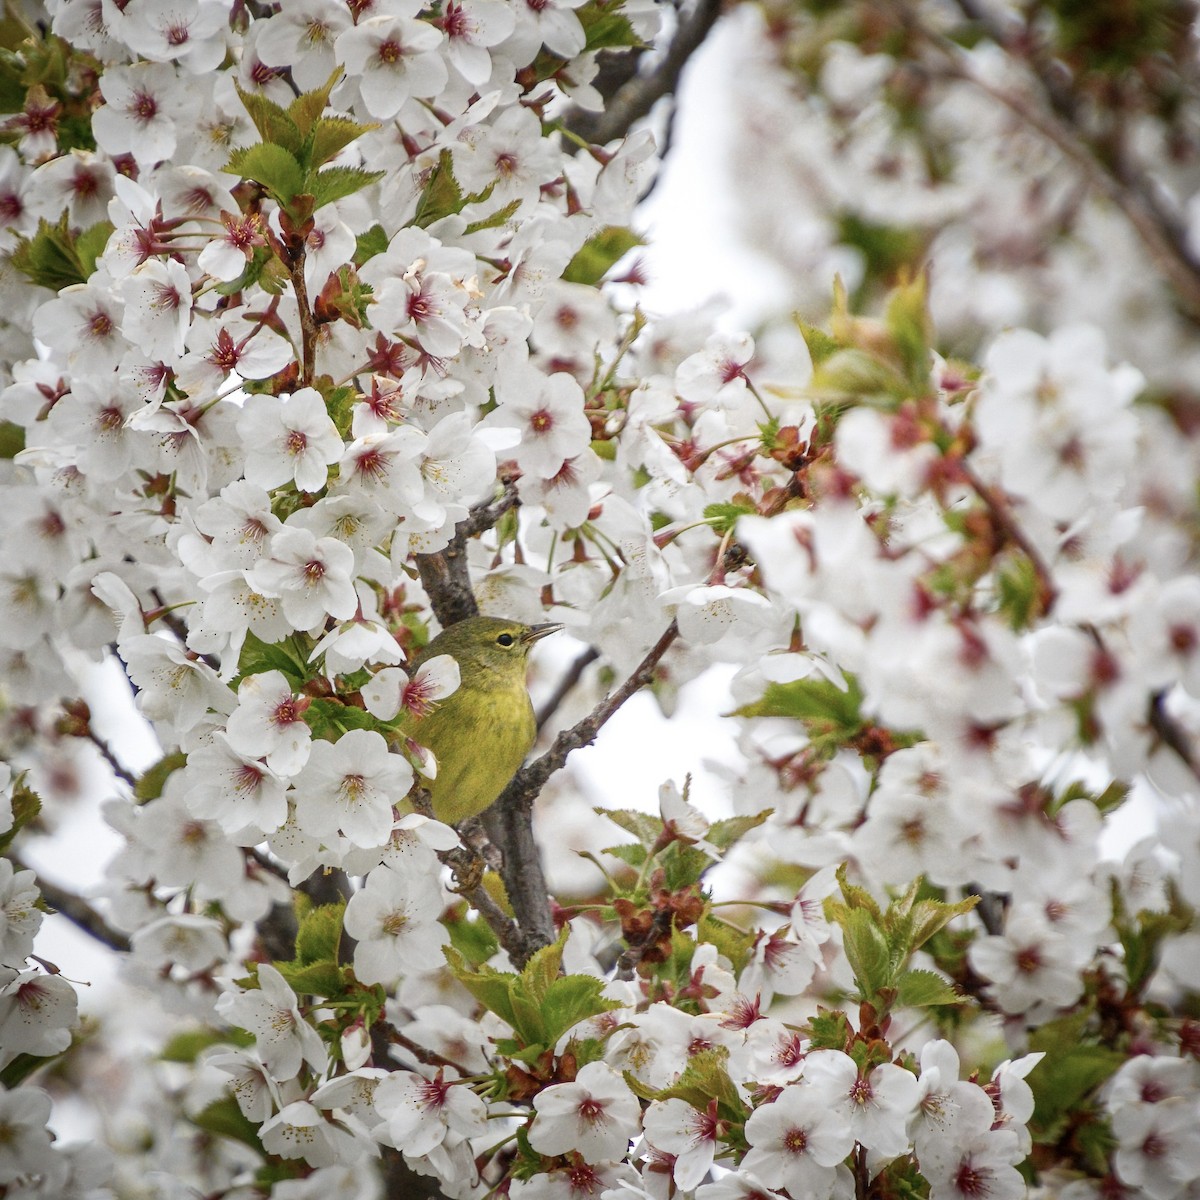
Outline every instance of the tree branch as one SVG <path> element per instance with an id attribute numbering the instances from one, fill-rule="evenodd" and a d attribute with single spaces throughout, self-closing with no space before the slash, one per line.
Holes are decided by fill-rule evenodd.
<path id="1" fill-rule="evenodd" d="M 651 681 L 656 667 L 678 635 L 678 624 L 673 620 L 643 659 L 621 686 L 602 701 L 589 715 L 572 727 L 559 733 L 549 751 L 520 770 L 501 795 L 497 803 L 522 808 L 531 808 L 534 799 L 551 775 L 562 767 L 571 751 L 591 743 L 603 725 L 609 720 L 628 698 Z"/>
<path id="2" fill-rule="evenodd" d="M 35 871 L 38 889 L 48 905 L 94 939 L 115 950 L 127 953 L 130 949 L 130 942 L 126 935 L 109 924 L 105 918 L 80 896 L 48 881 Z M 32 869 L 16 856 L 9 855 L 16 870 Z"/>
<path id="3" fill-rule="evenodd" d="M 1043 94 L 1046 106 L 1040 107 L 1032 97 L 995 85 L 979 76 L 957 45 L 938 32 L 928 28 L 911 6 L 905 5 L 907 24 L 940 53 L 955 78 L 968 82 L 998 101 L 1050 142 L 1081 170 L 1088 181 L 1123 213 L 1146 248 L 1159 274 L 1170 284 L 1185 316 L 1193 323 L 1200 324 L 1200 267 L 1187 250 L 1184 230 L 1178 221 L 1165 211 L 1153 182 L 1135 168 L 1126 155 L 1107 153 L 1079 127 L 1080 114 L 1076 95 L 1055 73 L 1055 66 L 1016 42 L 1000 24 L 988 18 L 973 0 L 959 0 L 960 9 L 1015 61 L 1024 63 Z"/>
<path id="4" fill-rule="evenodd" d="M 565 127 L 589 143 L 603 144 L 626 135 L 635 122 L 645 117 L 659 99 L 676 91 L 684 68 L 714 26 L 722 10 L 721 0 L 697 0 L 695 7 L 686 18 L 681 16 L 679 26 L 663 59 L 647 74 L 635 74 L 620 87 L 601 113 L 572 107 L 563 119 Z"/>
<path id="5" fill-rule="evenodd" d="M 586 668 L 599 658 L 598 651 L 593 647 L 587 647 L 574 661 L 560 680 L 552 693 L 538 710 L 536 716 L 536 725 L 539 732 L 548 720 L 557 710 L 571 690 L 578 684 Z"/>
<path id="6" fill-rule="evenodd" d="M 515 480 L 505 478 L 503 492 L 499 499 L 473 508 L 465 519 L 456 524 L 455 534 L 444 549 L 428 554 L 414 554 L 419 573 L 434 612 L 443 628 L 478 614 L 478 607 L 469 576 L 466 545 L 467 539 L 493 527 L 506 512 L 519 504 Z"/>
<path id="7" fill-rule="evenodd" d="M 1149 724 L 1162 743 L 1173 752 L 1196 778 L 1200 780 L 1200 761 L 1187 733 L 1165 708 L 1166 692 L 1161 690 L 1151 696 L 1149 708 Z"/>
<path id="8" fill-rule="evenodd" d="M 593 742 L 600 729 L 631 696 L 651 681 L 657 665 L 679 634 L 674 620 L 623 684 L 576 725 L 560 733 L 546 753 L 520 770 L 484 817 L 491 837 L 504 855 L 502 877 L 522 934 L 522 951 L 526 957 L 554 940 L 554 925 L 548 902 L 548 892 L 532 828 L 532 803 L 551 775 L 563 766 L 571 751 Z"/>

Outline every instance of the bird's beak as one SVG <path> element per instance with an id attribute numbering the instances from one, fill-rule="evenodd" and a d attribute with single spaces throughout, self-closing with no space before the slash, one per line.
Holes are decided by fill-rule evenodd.
<path id="1" fill-rule="evenodd" d="M 522 635 L 522 642 L 532 643 L 561 630 L 564 626 L 560 623 L 542 623 L 531 627 Z"/>

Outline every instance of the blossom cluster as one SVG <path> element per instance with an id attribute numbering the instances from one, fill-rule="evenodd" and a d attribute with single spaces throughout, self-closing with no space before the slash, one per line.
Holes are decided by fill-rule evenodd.
<path id="1" fill-rule="evenodd" d="M 570 114 L 602 105 L 596 56 L 656 39 L 658 7 L 576 0 L 317 0 L 271 5 L 55 0 L 14 51 L 25 103 L 0 154 L 10 298 L 3 335 L 0 568 L 5 847 L 55 824 L 93 753 L 116 769 L 105 816 L 123 838 L 94 927 L 128 948 L 126 979 L 189 1024 L 165 1055 L 188 1082 L 149 1067 L 128 1101 L 156 1131 L 113 1161 L 52 1142 L 50 1094 L 27 1079 L 73 1046 L 75 989 L 32 953 L 41 916 L 33 873 L 0 861 L 0 1186 L 47 1198 L 148 1177 L 214 1194 L 381 1196 L 383 1170 L 416 1172 L 453 1197 L 844 1197 L 923 1190 L 936 1200 L 1021 1197 L 1037 1169 L 1088 1196 L 1118 1186 L 1173 1200 L 1194 1185 L 1198 1039 L 1178 997 L 1197 988 L 1200 686 L 1194 428 L 1089 326 L 998 333 L 973 364 L 939 355 L 921 278 L 893 290 L 882 321 L 855 316 L 839 287 L 828 331 L 804 326 L 784 351 L 706 329 L 703 315 L 655 322 L 622 303 L 617 274 L 655 151 L 644 130 L 602 146 L 576 145 Z M 664 786 L 659 816 L 613 811 L 629 842 L 572 846 L 603 865 L 604 885 L 560 887 L 551 933 L 533 947 L 510 938 L 509 897 L 445 873 L 464 854 L 459 833 L 405 800 L 438 766 L 420 746 L 420 714 L 459 686 L 454 660 L 413 661 L 448 599 L 430 563 L 464 562 L 480 609 L 533 623 L 549 617 L 590 648 L 575 674 L 587 699 L 616 678 L 652 684 L 661 701 L 713 664 L 730 664 L 746 766 L 728 779 L 734 815 L 710 824 L 679 788 Z M 115 651 L 163 756 L 137 778 L 124 769 L 75 695 L 78 665 Z M 1103 839 L 1133 785 L 1173 804 L 1157 833 L 1113 858 Z M 178 1125 L 214 1135 L 211 1152 L 181 1155 Z"/>

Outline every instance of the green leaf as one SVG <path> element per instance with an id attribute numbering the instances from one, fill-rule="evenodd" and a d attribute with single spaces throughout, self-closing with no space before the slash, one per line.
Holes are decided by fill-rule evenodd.
<path id="1" fill-rule="evenodd" d="M 513 989 L 518 977 L 510 972 L 500 972 L 486 965 L 472 967 L 454 947 L 445 947 L 444 952 L 452 972 L 459 981 L 484 1008 L 498 1016 L 515 1030 L 516 1020 L 513 1004 Z"/>
<path id="2" fill-rule="evenodd" d="M 365 134 L 379 127 L 377 123 L 360 123 L 344 117 L 332 117 L 324 116 L 317 121 L 313 132 L 310 154 L 310 165 L 314 168 L 320 167 L 334 158 L 346 147 Z"/>
<path id="3" fill-rule="evenodd" d="M 818 1006 L 817 1015 L 810 1020 L 807 1030 L 812 1050 L 821 1049 L 836 1049 L 844 1052 L 854 1032 L 845 1013 L 838 1010 L 831 1010 Z"/>
<path id="4" fill-rule="evenodd" d="M 386 252 L 389 244 L 387 233 L 380 224 L 375 224 L 358 236 L 354 258 L 354 262 L 357 266 L 361 266 L 375 256 Z"/>
<path id="5" fill-rule="evenodd" d="M 837 869 L 836 876 L 841 892 L 846 904 L 850 908 L 866 910 L 881 924 L 885 916 L 874 898 L 865 888 L 850 883 L 847 874 L 845 863 Z M 836 901 L 827 901 L 827 912 L 830 903 L 836 904 Z"/>
<path id="6" fill-rule="evenodd" d="M 0 1071 L 0 1086 L 9 1090 L 16 1088 L 38 1070 L 62 1058 L 66 1051 L 47 1056 L 38 1056 L 26 1053 L 19 1054 Z"/>
<path id="7" fill-rule="evenodd" d="M 742 504 L 734 503 L 715 503 L 707 505 L 703 511 L 703 518 L 712 528 L 715 534 L 722 537 L 731 532 L 742 515 L 754 515 L 757 510 L 753 504 L 748 501 Z"/>
<path id="8" fill-rule="evenodd" d="M 180 1032 L 170 1037 L 158 1055 L 162 1061 L 193 1064 L 203 1051 L 214 1045 L 232 1044 L 242 1047 L 252 1045 L 255 1039 L 251 1034 L 239 1029 L 218 1030 L 207 1027 L 199 1027 Z"/>
<path id="9" fill-rule="evenodd" d="M 807 324 L 797 314 L 793 319 L 807 347 L 811 361 L 815 367 L 826 361 L 841 348 L 837 340 L 828 333 L 814 326 Z"/>
<path id="10" fill-rule="evenodd" d="M 522 970 L 519 977 L 521 990 L 525 995 L 536 1003 L 541 1003 L 547 995 L 553 982 L 560 977 L 562 957 L 569 930 L 565 925 L 555 942 L 536 951 Z"/>
<path id="11" fill-rule="evenodd" d="M 272 145 L 285 151 L 293 160 L 302 153 L 304 142 L 304 135 L 289 113 L 262 93 L 247 91 L 235 83 L 237 92 L 261 138 L 261 144 Z"/>
<path id="12" fill-rule="evenodd" d="M 386 172 L 380 171 L 369 171 L 353 167 L 339 166 L 326 168 L 311 175 L 308 180 L 308 190 L 314 198 L 314 208 L 318 208 L 363 190 L 385 176 Z"/>
<path id="13" fill-rule="evenodd" d="M 334 904 L 321 905 L 308 911 L 301 919 L 296 939 L 296 963 L 302 966 L 324 960 L 336 962 L 342 931 L 345 902 L 339 902 Z"/>
<path id="14" fill-rule="evenodd" d="M 981 898 L 976 894 L 952 903 L 934 900 L 922 900 L 912 905 L 908 930 L 908 953 L 912 953 L 919 949 L 932 937 L 956 918 L 972 911 L 979 903 Z"/>
<path id="15" fill-rule="evenodd" d="M 17 777 L 12 789 L 11 807 L 12 813 L 12 825 L 0 837 L 0 853 L 6 852 L 22 829 L 37 817 L 42 807 L 40 796 L 26 785 L 23 774 Z"/>
<path id="16" fill-rule="evenodd" d="M 717 821 L 712 824 L 704 839 L 721 851 L 727 851 L 753 829 L 762 825 L 773 813 L 774 809 L 765 809 L 754 815 L 734 817 Z"/>
<path id="17" fill-rule="evenodd" d="M 860 711 L 863 696 L 856 679 L 846 674 L 846 688 L 841 688 L 831 681 L 816 677 L 781 683 L 768 683 L 765 693 L 759 700 L 735 710 L 734 715 L 746 717 L 789 717 L 804 724 L 812 741 L 828 754 L 852 739 L 860 732 L 863 723 Z"/>
<path id="18" fill-rule="evenodd" d="M 647 848 L 637 843 L 627 843 L 605 848 L 602 852 L 617 858 L 631 867 L 640 868 L 649 856 Z"/>
<path id="19" fill-rule="evenodd" d="M 592 976 L 576 974 L 559 977 L 553 982 L 546 995 L 542 1010 L 545 1044 L 554 1045 L 566 1033 L 581 1021 L 615 1009 L 621 1006 L 619 1001 L 606 998 L 601 994 L 605 985 L 603 980 Z"/>
<path id="20" fill-rule="evenodd" d="M 265 1156 L 265 1152 L 258 1135 L 258 1127 L 243 1115 L 236 1101 L 230 1096 L 211 1103 L 190 1117 L 190 1121 L 198 1128 L 215 1135 L 238 1141 Z"/>
<path id="21" fill-rule="evenodd" d="M 717 864 L 714 859 L 705 852 L 676 841 L 666 848 L 658 858 L 664 872 L 664 882 L 669 891 L 680 891 L 697 884 L 705 873 Z"/>
<path id="22" fill-rule="evenodd" d="M 662 835 L 664 827 L 660 818 L 632 810 L 615 810 L 596 807 L 594 812 L 606 817 L 638 839 L 639 843 L 648 848 L 653 847 Z"/>
<path id="23" fill-rule="evenodd" d="M 418 202 L 412 224 L 424 229 L 446 216 L 460 212 L 467 202 L 453 171 L 452 158 L 449 150 L 443 150 L 437 162 L 431 171 Z"/>
<path id="24" fill-rule="evenodd" d="M 326 960 L 313 962 L 307 965 L 280 962 L 275 964 L 280 974 L 298 995 L 309 995 L 327 998 L 335 998 L 344 994 L 347 989 L 346 972 L 334 962 Z"/>
<path id="25" fill-rule="evenodd" d="M 249 147 L 235 150 L 223 169 L 227 172 L 260 183 L 283 205 L 288 205 L 303 189 L 305 182 L 305 172 L 295 156 L 282 146 L 265 141 Z"/>
<path id="26" fill-rule="evenodd" d="M 22 426 L 6 420 L 0 420 L 0 459 L 10 461 L 25 448 L 25 432 Z"/>
<path id="27" fill-rule="evenodd" d="M 172 751 L 150 767 L 138 779 L 134 788 L 134 797 L 140 805 L 160 797 L 168 779 L 173 772 L 186 766 L 187 756 L 181 751 Z"/>
<path id="28" fill-rule="evenodd" d="M 899 355 L 912 390 L 918 394 L 930 393 L 931 348 L 933 333 L 927 302 L 927 279 L 922 271 L 914 278 L 894 288 L 888 298 L 885 314 L 885 321 Z"/>
<path id="29" fill-rule="evenodd" d="M 716 1099 L 722 1116 L 739 1122 L 745 1119 L 747 1111 L 729 1075 L 726 1065 L 729 1055 L 726 1047 L 717 1047 L 692 1054 L 678 1080 L 670 1086 L 661 1090 L 656 1098 L 665 1099 L 683 1099 L 702 1112 L 712 1099 Z"/>
<path id="30" fill-rule="evenodd" d="M 515 984 L 510 995 L 513 1014 L 513 1029 L 521 1043 L 529 1050 L 539 1052 L 550 1044 L 547 1034 L 541 1005 Z"/>
<path id="31" fill-rule="evenodd" d="M 81 267 L 88 278 L 95 272 L 97 260 L 104 251 L 114 230 L 114 226 L 109 221 L 105 220 L 96 223 L 79 233 L 75 240 L 75 251 Z"/>
<path id="32" fill-rule="evenodd" d="M 1082 1010 L 1044 1024 L 1030 1034 L 1030 1050 L 1046 1054 L 1026 1078 L 1036 1100 L 1031 1126 L 1036 1141 L 1057 1141 L 1068 1122 L 1076 1117 L 1088 1097 L 1126 1061 L 1126 1054 L 1085 1040 L 1091 1012 Z"/>
<path id="33" fill-rule="evenodd" d="M 570 261 L 561 276 L 566 281 L 592 286 L 598 285 L 607 272 L 629 251 L 635 247 L 644 244 L 644 240 L 627 227 L 608 226 L 588 239 Z"/>
<path id="34" fill-rule="evenodd" d="M 297 96 L 288 107 L 287 114 L 303 137 L 307 139 L 321 119 L 329 101 L 330 93 L 342 77 L 342 68 L 336 67 L 320 87 Z"/>
<path id="35" fill-rule="evenodd" d="M 862 997 L 869 1000 L 874 997 L 883 989 L 893 986 L 892 971 L 893 967 L 889 945 L 875 918 L 866 909 L 843 909 L 843 914 L 838 921 L 843 930 L 844 949 Z"/>
<path id="36" fill-rule="evenodd" d="M 697 925 L 697 941 L 714 945 L 720 954 L 730 961 L 736 974 L 740 974 L 750 960 L 754 944 L 754 937 L 713 916 L 709 913 L 704 913 Z"/>
<path id="37" fill-rule="evenodd" d="M 628 18 L 608 3 L 594 1 L 576 10 L 576 14 L 585 31 L 586 39 L 585 51 L 592 51 L 640 46 L 644 44 L 637 36 Z"/>
<path id="38" fill-rule="evenodd" d="M 302 716 L 312 731 L 314 736 L 326 740 L 337 741 L 343 733 L 352 729 L 370 729 L 386 734 L 388 726 L 364 710 L 336 699 L 318 698 L 312 700 Z"/>
<path id="39" fill-rule="evenodd" d="M 94 271 L 96 258 L 103 249 L 113 228 L 106 220 L 78 234 L 70 230 L 68 214 L 65 210 L 54 224 L 40 218 L 37 230 L 31 238 L 20 236 L 10 258 L 14 267 L 33 283 L 57 291 L 68 286 L 85 283 Z"/>
<path id="40" fill-rule="evenodd" d="M 811 386 L 815 392 L 885 402 L 886 408 L 908 397 L 909 388 L 905 379 L 895 368 L 875 355 L 857 348 L 843 348 L 815 363 Z"/>
<path id="41" fill-rule="evenodd" d="M 968 998 L 958 993 L 952 983 L 932 971 L 924 970 L 908 970 L 901 973 L 896 981 L 897 995 L 897 1004 L 902 1007 L 916 1008 L 944 1005 L 962 1005 L 970 1002 Z"/>
<path id="42" fill-rule="evenodd" d="M 238 679 L 271 671 L 279 671 L 298 689 L 307 682 L 310 674 L 306 666 L 299 663 L 288 651 L 282 643 L 266 644 L 252 632 L 248 631 L 238 660 Z"/>
<path id="43" fill-rule="evenodd" d="M 1021 631 L 1029 628 L 1040 613 L 1042 589 L 1034 563 L 1023 553 L 1005 554 L 996 577 L 997 598 L 1000 610 L 1014 631 Z"/>
<path id="44" fill-rule="evenodd" d="M 517 212 L 521 205 L 520 199 L 511 201 L 488 216 L 471 222 L 466 225 L 461 236 L 465 236 L 487 230 L 505 226 L 512 216 Z"/>
<path id="45" fill-rule="evenodd" d="M 904 268 L 916 269 L 924 256 L 927 236 L 921 231 L 905 225 L 894 225 L 869 220 L 853 210 L 840 214 L 837 240 L 859 250 L 865 262 L 868 281 L 885 282 L 895 278 Z"/>
<path id="46" fill-rule="evenodd" d="M 459 907 L 459 914 L 442 922 L 448 932 L 451 944 L 459 953 L 467 963 L 477 966 L 485 962 L 495 954 L 498 948 L 498 943 L 495 935 L 485 921 L 467 919 L 465 905 Z"/>

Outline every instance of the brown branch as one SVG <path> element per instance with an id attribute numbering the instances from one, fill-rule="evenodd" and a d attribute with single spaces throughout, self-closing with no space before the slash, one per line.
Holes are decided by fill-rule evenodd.
<path id="1" fill-rule="evenodd" d="M 562 767 L 571 751 L 591 743 L 601 728 L 633 694 L 652 681 L 656 667 L 678 636 L 679 630 L 673 619 L 658 640 L 622 685 L 597 705 L 591 713 L 572 727 L 559 733 L 550 749 L 540 757 L 520 770 L 502 794 L 497 803 L 522 808 L 530 808 L 534 799 L 551 775 Z"/>
<path id="2" fill-rule="evenodd" d="M 1038 586 L 1038 610 L 1041 615 L 1046 615 L 1053 609 L 1058 593 L 1047 565 L 1036 548 L 1021 529 L 1013 514 L 1007 498 L 1000 490 L 984 482 L 966 462 L 962 461 L 959 466 L 962 477 L 982 500 L 997 527 L 1005 537 L 1024 553 L 1033 567 Z"/>
<path id="3" fill-rule="evenodd" d="M 539 732 L 548 720 L 557 710 L 571 690 L 577 685 L 588 666 L 599 658 L 599 652 L 593 647 L 587 647 L 574 661 L 560 680 L 552 693 L 539 709 L 536 715 L 536 725 Z"/>
<path id="4" fill-rule="evenodd" d="M 298 252 L 292 260 L 290 256 L 284 256 L 285 262 L 297 302 L 301 332 L 301 357 L 300 386 L 311 386 L 315 371 L 317 336 L 316 320 L 309 300 L 304 272 L 305 265 L 304 242 L 300 239 Z"/>
<path id="5" fill-rule="evenodd" d="M 589 143 L 603 144 L 626 135 L 635 122 L 647 116 L 657 100 L 676 92 L 684 68 L 714 26 L 722 10 L 721 0 L 697 0 L 695 7 L 686 18 L 681 17 L 679 25 L 664 57 L 654 68 L 643 75 L 635 75 L 623 84 L 601 112 L 595 113 L 576 108 L 569 111 L 564 120 L 565 127 Z"/>
<path id="6" fill-rule="evenodd" d="M 46 903 L 57 912 L 100 943 L 120 952 L 127 952 L 131 949 L 129 939 L 124 933 L 116 929 L 82 897 L 46 880 L 35 871 L 38 887 Z M 18 858 L 10 855 L 16 870 L 31 869 Z"/>
<path id="7" fill-rule="evenodd" d="M 479 613 L 469 574 L 466 544 L 467 539 L 493 527 L 505 513 L 519 504 L 515 481 L 505 478 L 503 492 L 499 499 L 472 508 L 467 517 L 456 525 L 455 534 L 444 549 L 428 554 L 414 554 L 418 570 L 435 615 L 444 629 Z"/>
<path id="8" fill-rule="evenodd" d="M 1149 724 L 1163 745 L 1170 749 L 1197 779 L 1200 779 L 1200 761 L 1187 733 L 1165 708 L 1166 692 L 1161 690 L 1152 695 L 1149 710 Z"/>
<path id="9" fill-rule="evenodd" d="M 1080 115 L 1076 95 L 1057 77 L 1055 64 L 1030 53 L 997 23 L 986 19 L 977 5 L 968 0 L 959 0 L 960 8 L 1016 61 L 1024 63 L 1043 94 L 1045 107 L 1040 107 L 1034 98 L 995 85 L 980 77 L 966 62 L 959 47 L 942 34 L 926 27 L 912 7 L 906 5 L 908 26 L 941 54 L 952 76 L 977 87 L 1010 110 L 1081 169 L 1086 179 L 1122 212 L 1146 248 L 1156 268 L 1174 290 L 1184 315 L 1193 323 L 1200 323 L 1200 266 L 1188 251 L 1184 231 L 1177 219 L 1164 210 L 1153 181 L 1134 168 L 1126 156 L 1113 153 L 1079 128 Z"/>
<path id="10" fill-rule="evenodd" d="M 652 681 L 656 666 L 679 634 L 674 620 L 624 683 L 575 726 L 560 733 L 546 753 L 520 770 L 484 817 L 491 838 L 503 854 L 502 878 L 521 932 L 521 963 L 542 946 L 554 941 L 554 924 L 548 901 L 549 894 L 532 830 L 532 802 L 553 773 L 563 767 L 570 752 L 593 741 L 600 729 L 630 696 Z"/>

